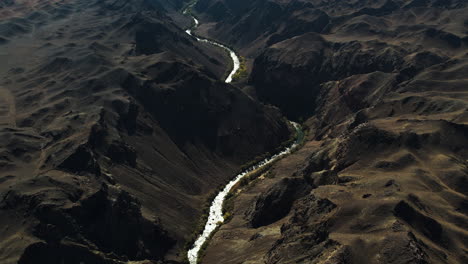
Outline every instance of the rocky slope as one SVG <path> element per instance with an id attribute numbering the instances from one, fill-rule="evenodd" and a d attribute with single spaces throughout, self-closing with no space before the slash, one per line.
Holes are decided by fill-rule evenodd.
<path id="1" fill-rule="evenodd" d="M 131 1 L 46 1 L 12 1 L 0 8 L 0 23 L 0 34 L 4 41 L 0 45 L 1 74 L 0 100 L 0 263 L 123 263 L 129 261 L 148 261 L 152 263 L 184 258 L 180 253 L 185 240 L 189 238 L 207 197 L 216 188 L 230 179 L 243 163 L 258 155 L 271 151 L 290 136 L 288 128 L 277 108 L 260 105 L 235 87 L 220 81 L 228 69 L 227 53 L 199 42 L 186 34 L 174 21 L 183 24 L 185 20 L 176 13 L 184 2 L 135 0 Z"/>
<path id="2" fill-rule="evenodd" d="M 260 99 L 278 105 L 291 117 L 311 116 L 314 107 L 308 98 L 316 98 L 319 85 L 323 82 L 342 79 L 357 74 L 365 74 L 379 71 L 387 73 L 400 72 L 404 79 L 410 78 L 423 69 L 451 58 L 462 56 L 468 44 L 466 33 L 466 17 L 464 13 L 468 7 L 464 1 L 371 1 L 272 1 L 251 1 L 247 3 L 235 5 L 231 1 L 211 0 L 201 0 L 196 6 L 200 16 L 208 21 L 223 17 L 215 23 L 204 23 L 208 27 L 200 30 L 205 34 L 229 43 L 240 50 L 242 54 L 254 60 L 249 83 L 255 86 L 255 90 Z M 302 93 L 307 98 L 299 98 Z"/>
<path id="3" fill-rule="evenodd" d="M 466 77 L 468 73 L 467 1 L 399 1 L 395 0 L 369 1 L 250 1 L 235 6 L 232 0 L 201 0 L 197 6 L 200 18 L 210 23 L 201 32 L 230 43 L 253 61 L 247 84 L 252 95 L 262 101 L 276 105 L 290 118 L 305 121 L 309 131 L 308 140 L 301 150 L 280 162 L 251 186 L 242 190 L 233 201 L 232 220 L 216 234 L 206 251 L 203 263 L 462 263 L 468 262 L 466 243 L 468 236 L 467 226 L 468 132 L 468 98 Z"/>
<path id="4" fill-rule="evenodd" d="M 0 163 L 0 263 L 83 263 L 178 262 L 185 256 L 181 246 L 190 235 L 209 194 L 235 174 L 242 163 L 259 154 L 273 150 L 290 135 L 280 111 L 293 120 L 303 120 L 308 134 L 303 147 L 276 164 L 248 186 L 242 186 L 228 203 L 230 221 L 219 229 L 206 249 L 201 263 L 468 263 L 468 197 L 468 106 L 467 89 L 468 59 L 467 2 L 462 0 L 253 0 L 199 0 L 194 10 L 202 23 L 197 32 L 234 47 L 245 58 L 250 77 L 237 83 L 250 95 L 220 81 L 228 68 L 226 53 L 187 36 L 181 28 L 191 22 L 177 12 L 185 1 L 121 0 L 89 1 L 13 0 L 0 3 Z"/>

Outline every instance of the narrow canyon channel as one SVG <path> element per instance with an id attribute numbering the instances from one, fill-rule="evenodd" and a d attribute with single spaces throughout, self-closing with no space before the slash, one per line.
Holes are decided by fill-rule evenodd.
<path id="1" fill-rule="evenodd" d="M 194 2 L 184 9 L 183 12 L 184 15 L 188 15 L 192 18 L 194 23 L 193 26 L 185 31 L 188 34 L 194 37 L 200 42 L 209 43 L 213 45 L 224 49 L 229 53 L 232 60 L 233 67 L 231 71 L 225 80 L 226 83 L 231 83 L 233 79 L 233 77 L 239 69 L 240 67 L 240 60 L 236 53 L 233 50 L 226 46 L 220 43 L 210 40 L 198 37 L 193 32 L 199 25 L 199 21 L 192 15 L 190 11 L 192 7 L 197 3 L 195 2 Z"/>
<path id="2" fill-rule="evenodd" d="M 210 237 L 217 227 L 223 223 L 224 219 L 222 211 L 223 207 L 223 203 L 231 189 L 244 177 L 252 172 L 265 166 L 290 153 L 294 149 L 296 148 L 302 139 L 302 131 L 300 125 L 294 122 L 290 122 L 296 130 L 298 136 L 291 146 L 287 147 L 280 152 L 260 162 L 237 175 L 219 192 L 212 202 L 210 207 L 208 219 L 206 223 L 203 231 L 196 240 L 191 248 L 187 253 L 190 264 L 196 264 L 198 261 L 198 257 L 200 250 Z M 192 18 L 194 23 L 192 27 L 186 30 L 186 33 L 196 38 L 200 42 L 205 42 L 224 49 L 230 54 L 232 61 L 233 67 L 225 82 L 228 83 L 232 82 L 233 77 L 239 69 L 240 65 L 240 61 L 238 56 L 233 50 L 222 44 L 214 41 L 198 37 L 193 32 L 200 24 L 197 18 L 194 17 L 191 13 L 191 9 L 196 3 L 196 1 L 183 10 L 183 15 L 188 15 Z"/>
<path id="3" fill-rule="evenodd" d="M 265 166 L 274 162 L 280 158 L 290 153 L 299 145 L 303 138 L 303 133 L 300 125 L 294 122 L 290 122 L 296 130 L 297 136 L 295 141 L 289 146 L 280 152 L 270 157 L 263 160 L 239 174 L 224 187 L 217 195 L 212 202 L 210 207 L 208 219 L 202 234 L 197 238 L 193 246 L 188 252 L 188 259 L 191 264 L 196 264 L 197 262 L 199 252 L 204 243 L 208 240 L 216 228 L 224 222 L 223 211 L 222 213 L 223 203 L 229 193 L 234 186 L 241 181 L 241 179 L 253 172 Z"/>

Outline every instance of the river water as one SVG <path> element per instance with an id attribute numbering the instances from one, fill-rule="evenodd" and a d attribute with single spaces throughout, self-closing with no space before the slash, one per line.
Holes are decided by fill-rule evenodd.
<path id="1" fill-rule="evenodd" d="M 244 177 L 253 171 L 256 170 L 273 162 L 279 158 L 290 153 L 297 146 L 301 139 L 299 137 L 293 144 L 277 154 L 258 163 L 250 168 L 239 174 L 225 186 L 223 190 L 219 192 L 212 202 L 210 207 L 208 220 L 201 235 L 197 238 L 192 247 L 188 252 L 188 259 L 191 264 L 197 264 L 198 255 L 200 250 L 203 245 L 209 238 L 216 228 L 224 222 L 224 219 L 222 211 L 223 203 L 231 189 Z M 229 53 L 234 67 L 224 82 L 228 83 L 232 82 L 233 77 L 240 67 L 240 61 L 238 56 L 233 50 L 222 44 L 214 41 L 198 37 L 193 32 L 199 25 L 199 21 L 194 16 L 189 13 L 195 2 L 184 10 L 183 14 L 191 16 L 194 22 L 193 26 L 185 31 L 186 33 L 196 38 L 200 42 L 209 43 L 215 46 L 223 48 Z M 292 122 L 291 123 L 299 133 L 301 133 L 299 124 Z"/>
<path id="2" fill-rule="evenodd" d="M 193 26 L 185 31 L 185 32 L 191 36 L 195 37 L 199 42 L 209 43 L 215 46 L 220 47 L 226 50 L 230 55 L 233 64 L 233 68 L 228 76 L 225 80 L 226 83 L 231 83 L 233 79 L 233 77 L 239 69 L 240 67 L 240 60 L 236 53 L 233 50 L 226 46 L 220 43 L 210 40 L 202 38 L 199 37 L 193 34 L 193 32 L 199 25 L 199 21 L 192 15 L 190 15 L 192 18 L 194 22 Z M 183 14 L 189 15 L 189 12 L 190 8 L 194 5 L 192 5 L 188 7 L 183 11 Z"/>
<path id="3" fill-rule="evenodd" d="M 208 220 L 205 226 L 202 234 L 198 237 L 193 246 L 188 252 L 188 259 L 191 264 L 197 264 L 198 254 L 200 250 L 203 245 L 209 238 L 218 225 L 221 225 L 224 221 L 223 212 L 222 214 L 223 203 L 226 197 L 233 187 L 244 177 L 250 173 L 273 162 L 282 157 L 288 154 L 297 147 L 301 140 L 303 136 L 298 136 L 295 142 L 290 146 L 285 149 L 279 153 L 258 163 L 250 168 L 239 174 L 225 186 L 223 190 L 215 197 L 210 207 Z M 303 132 L 299 129 L 301 129 L 299 124 L 292 122 L 291 123 L 295 128 L 298 134 L 299 135 Z"/>

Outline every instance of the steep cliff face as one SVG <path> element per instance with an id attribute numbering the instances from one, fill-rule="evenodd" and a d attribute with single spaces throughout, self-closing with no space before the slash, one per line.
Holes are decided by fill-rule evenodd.
<path id="1" fill-rule="evenodd" d="M 321 36 L 312 33 L 308 33 L 273 45 L 256 58 L 250 78 L 250 83 L 256 87 L 256 91 L 259 98 L 279 106 L 292 118 L 307 117 L 314 114 L 320 101 L 320 94 L 327 93 L 328 81 L 347 80 L 339 86 L 343 89 L 352 89 L 347 87 L 353 82 L 365 82 L 366 90 L 361 91 L 361 95 L 373 94 L 375 100 L 377 95 L 383 96 L 402 83 L 407 81 L 426 68 L 450 60 L 446 52 L 430 50 L 434 47 L 428 47 L 415 50 L 409 50 L 400 46 L 386 43 L 377 40 L 341 42 L 341 43 L 327 41 Z M 373 83 L 364 79 L 374 79 L 378 75 L 393 79 L 385 91 L 381 90 L 380 83 Z M 453 58 L 459 55 L 458 51 L 451 50 Z M 364 106 L 356 105 L 355 111 Z M 326 106 L 322 102 L 320 106 Z"/>
<path id="2" fill-rule="evenodd" d="M 425 68 L 463 55 L 467 42 L 464 11 L 467 7 L 463 1 L 449 1 L 442 3 L 438 1 L 294 1 L 254 1 L 247 3 L 239 3 L 235 9 L 229 1 L 215 1 L 207 0 L 198 2 L 197 9 L 201 18 L 213 22 L 200 29 L 200 33 L 216 38 L 231 44 L 252 62 L 250 79 L 247 84 L 255 87 L 255 93 L 261 100 L 278 106 L 291 118 L 308 117 L 315 113 L 315 103 L 322 83 L 339 80 L 358 74 L 369 74 L 377 71 L 385 73 L 398 73 L 398 82 L 407 81 Z M 217 10 L 212 6 L 224 6 L 225 12 L 220 19 L 216 19 Z"/>
<path id="3" fill-rule="evenodd" d="M 228 42 L 237 47 L 242 48 L 254 54 L 258 51 L 258 47 L 264 47 L 289 38 L 309 32 L 329 34 L 347 30 L 351 35 L 358 35 L 366 32 L 379 33 L 392 31 L 391 26 L 401 26 L 400 30 L 413 30 L 417 27 L 422 29 L 428 26 L 444 30 L 435 24 L 430 23 L 432 19 L 451 17 L 443 23 L 452 24 L 460 19 L 450 15 L 458 14 L 458 10 L 466 8 L 466 2 L 458 0 L 442 1 L 436 0 L 422 1 L 400 0 L 358 1 L 324 1 L 320 0 L 282 1 L 271 0 L 263 1 L 200 0 L 196 6 L 196 10 L 202 18 L 216 23 L 208 31 L 210 35 Z M 462 29 L 451 27 L 448 33 L 457 35 L 454 31 Z M 385 29 L 385 25 L 390 27 Z"/>
<path id="4" fill-rule="evenodd" d="M 227 42 L 236 47 L 244 49 L 247 54 L 258 54 L 260 48 L 270 45 L 282 40 L 307 32 L 320 32 L 326 27 L 329 22 L 329 16 L 323 11 L 316 9 L 312 9 L 312 5 L 306 1 L 242 1 L 238 2 L 232 1 L 203 0 L 198 2 L 195 7 L 197 12 L 206 20 L 216 22 L 216 26 L 210 28 L 208 32 L 212 36 Z"/>
<path id="5" fill-rule="evenodd" d="M 0 47 L 1 64 L 0 109 L 0 221 L 3 228 L 0 232 L 0 263 L 122 263 L 128 261 L 164 261 L 184 258 L 179 254 L 185 241 L 191 234 L 207 197 L 216 188 L 230 179 L 242 164 L 256 156 L 273 150 L 290 136 L 289 128 L 278 109 L 259 104 L 236 88 L 219 80 L 228 69 L 228 56 L 223 50 L 198 42 L 187 34 L 171 18 L 183 2 L 161 1 L 38 1 L 15 3 L 1 11 L 26 17 L 19 23 L 30 31 L 17 30 L 18 18 L 2 17 L 0 34 L 9 40 Z"/>

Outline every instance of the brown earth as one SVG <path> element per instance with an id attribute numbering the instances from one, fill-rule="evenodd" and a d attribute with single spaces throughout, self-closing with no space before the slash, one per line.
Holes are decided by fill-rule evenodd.
<path id="1" fill-rule="evenodd" d="M 191 237 L 208 196 L 233 176 L 242 164 L 261 154 L 274 151 L 281 143 L 289 138 L 289 129 L 278 109 L 257 103 L 237 88 L 220 81 L 229 68 L 226 53 L 207 44 L 199 43 L 175 23 L 188 23 L 188 19 L 177 14 L 184 1 L 101 1 L 70 0 L 66 1 L 11 1 L 0 6 L 0 37 L 5 40 L 0 45 L 0 263 L 122 263 L 128 261 L 165 261 L 184 258 L 183 245 Z"/>
<path id="2" fill-rule="evenodd" d="M 243 1 L 237 5 L 228 0 L 201 0 L 197 5 L 197 13 L 207 26 L 199 31 L 228 43 L 254 62 L 245 90 L 262 101 L 276 105 L 290 118 L 304 121 L 309 133 L 304 148 L 277 163 L 262 179 L 241 190 L 234 200 L 233 218 L 218 231 L 207 248 L 202 263 L 466 263 L 468 259 L 467 193 L 468 179 L 468 54 L 467 1 L 402 1 L 322 1 L 318 0 L 288 1 Z M 311 190 L 304 194 L 305 183 Z"/>
<path id="3" fill-rule="evenodd" d="M 226 52 L 197 42 L 182 31 L 191 21 L 178 13 L 186 1 L 119 0 L 13 1 L 0 2 L 0 263 L 124 263 L 133 261 L 173 263 L 184 259 L 183 243 L 190 238 L 207 197 L 235 174 L 241 164 L 264 152 L 271 152 L 290 135 L 281 112 L 291 119 L 302 122 L 308 134 L 303 147 L 279 162 L 252 184 L 240 188 L 231 202 L 230 220 L 212 237 L 201 263 L 468 263 L 468 97 L 468 6 L 465 0 L 200 0 L 194 8 L 203 25 L 196 32 L 234 47 L 246 60 L 250 76 L 231 86 L 220 81 L 229 68 Z"/>

